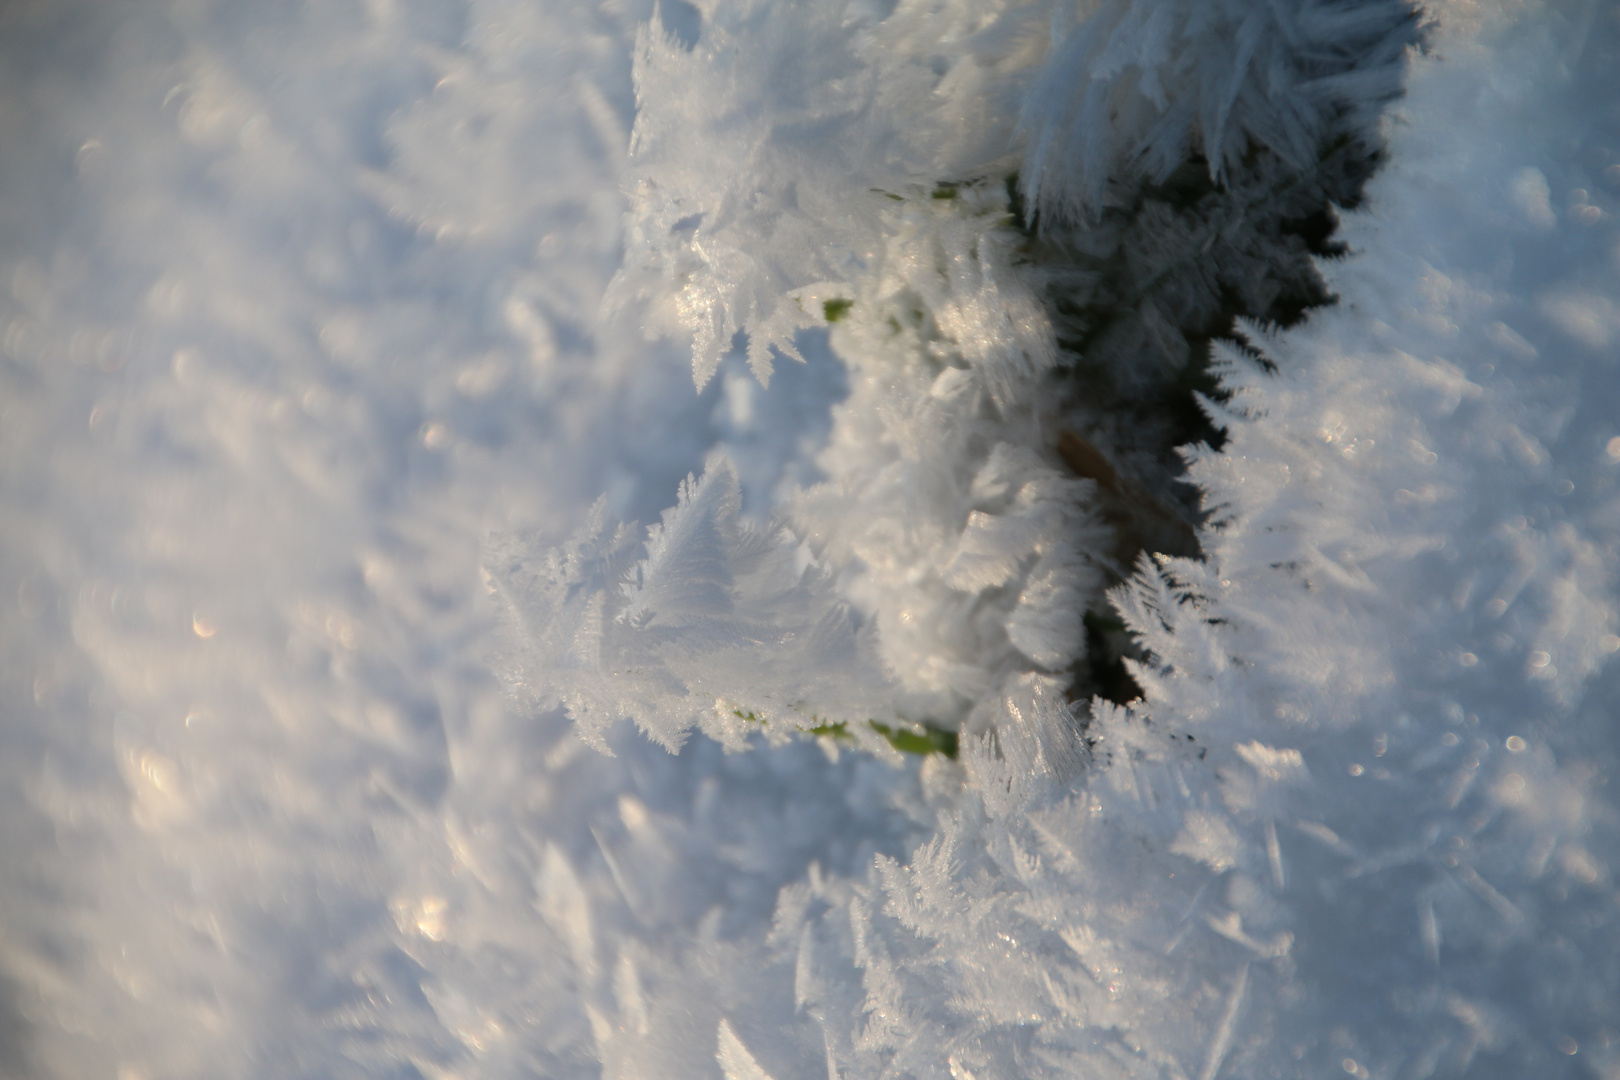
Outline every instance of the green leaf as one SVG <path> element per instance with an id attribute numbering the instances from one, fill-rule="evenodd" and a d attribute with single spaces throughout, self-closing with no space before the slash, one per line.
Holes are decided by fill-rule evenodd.
<path id="1" fill-rule="evenodd" d="M 876 720 L 868 720 L 869 726 L 888 741 L 895 749 L 903 752 L 921 755 L 939 753 L 953 760 L 958 757 L 959 739 L 957 731 L 937 728 L 924 724 L 920 732 L 900 727 L 894 727 Z"/>

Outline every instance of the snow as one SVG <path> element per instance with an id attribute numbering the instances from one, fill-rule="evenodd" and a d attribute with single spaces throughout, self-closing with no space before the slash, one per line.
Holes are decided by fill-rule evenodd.
<path id="1" fill-rule="evenodd" d="M 1620 19 L 1596 0 L 1432 5 L 1432 39 L 1389 105 L 1393 60 L 1412 32 L 1394 5 L 1121 3 L 1033 5 L 453 2 L 53 4 L 0 10 L 0 283 L 0 702 L 0 1076 L 873 1077 L 1620 1076 L 1616 685 L 1620 291 Z M 1110 295 L 1095 271 L 1153 231 L 1103 214 L 1077 264 L 1049 272 L 1028 256 L 1006 173 L 1083 220 L 1098 187 L 1067 193 L 1021 155 L 1098 153 L 1109 178 L 1159 170 L 1136 129 L 1077 149 L 1062 88 L 1081 80 L 1136 119 L 1208 90 L 1207 109 L 1154 139 L 1259 137 L 1286 159 L 1295 127 L 1265 128 L 1276 103 L 1355 128 L 1386 106 L 1387 161 L 1341 229 L 1349 254 L 1320 265 L 1336 301 L 1289 330 L 1247 322 L 1216 348 L 1222 445 L 1186 454 L 1206 509 L 1197 551 L 1136 555 L 1106 486 L 1053 449 L 1086 408 L 1051 392 L 1067 327 L 1046 302 L 1056 287 Z M 1067 700 L 1080 611 L 1118 611 L 1146 650 L 1135 704 Z M 1324 74 L 1296 60 L 1354 15 L 1379 59 L 1360 81 L 1327 77 L 1302 97 L 1273 91 Z M 1159 484 L 1153 439 L 1124 411 L 1084 432 L 1125 483 Z M 1290 256 L 1242 249 L 1244 219 L 1214 219 L 1204 253 L 1262 294 Z M 866 719 L 961 729 L 958 756 L 900 754 Z M 1246 194 L 1274 167 L 1211 155 Z M 1174 364 L 1153 353 L 1120 387 L 1148 387 Z M 794 731 L 840 720 L 849 739 Z"/>

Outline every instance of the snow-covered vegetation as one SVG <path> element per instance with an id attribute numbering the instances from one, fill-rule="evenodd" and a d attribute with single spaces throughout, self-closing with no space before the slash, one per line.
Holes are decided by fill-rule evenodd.
<path id="1" fill-rule="evenodd" d="M 1384 0 L 1103 0 L 1085 3 L 377 0 L 361 3 L 15 4 L 0 11 L 0 115 L 11 152 L 0 163 L 1 565 L 11 606 L 1 623 L 0 1076 L 218 1077 L 1311 1077 L 1620 1077 L 1620 824 L 1614 797 L 1620 638 L 1620 14 L 1599 0 L 1408 4 Z"/>

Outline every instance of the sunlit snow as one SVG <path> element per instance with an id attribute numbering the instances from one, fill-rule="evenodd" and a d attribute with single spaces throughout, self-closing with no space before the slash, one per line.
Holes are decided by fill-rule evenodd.
<path id="1" fill-rule="evenodd" d="M 1606 0 L 1439 0 L 1421 33 L 1397 0 L 647 0 L 25 0 L 0 6 L 0 1040 L 0 1078 L 576 1077 L 879 1078 L 1620 1077 L 1620 675 L 1620 9 Z M 1306 250 L 1243 231 L 1302 194 L 1286 177 L 1379 137 L 1387 149 L 1320 273 L 1335 301 L 1288 329 L 1242 320 L 1213 349 L 1216 442 L 1184 452 L 1191 489 L 1173 486 L 1162 431 L 1118 403 L 1170 383 L 1205 321 L 1154 306 L 1234 295 L 1264 312 Z M 1088 699 L 1086 613 L 1130 630 L 1135 702 Z M 1127 216 L 1199 146 L 1207 234 Z M 1109 397 L 1053 382 L 1077 341 L 1119 366 Z M 1114 323 L 1053 304 L 1054 294 L 1129 307 Z"/>

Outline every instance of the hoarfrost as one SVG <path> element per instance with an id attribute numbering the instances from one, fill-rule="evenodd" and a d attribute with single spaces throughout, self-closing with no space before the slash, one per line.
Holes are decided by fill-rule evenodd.
<path id="1" fill-rule="evenodd" d="M 629 528 L 613 524 L 602 500 L 593 509 L 590 521 L 562 548 L 536 550 L 511 538 L 490 547 L 485 561 L 494 589 L 517 620 L 513 674 L 542 707 L 563 706 L 589 741 L 606 750 L 606 731 L 617 720 L 632 718 L 648 734 L 673 752 L 694 726 L 734 750 L 746 747 L 750 730 L 780 736 L 795 729 L 832 729 L 880 746 L 867 720 L 893 720 L 892 693 L 861 639 L 870 636 L 835 593 L 828 574 L 804 555 L 799 544 L 778 525 L 755 526 L 741 518 L 739 481 L 728 460 L 715 458 L 701 478 L 691 477 L 682 485 L 679 504 L 646 532 L 645 557 L 636 562 Z"/>
<path id="2" fill-rule="evenodd" d="M 1239 323 L 1204 402 L 1224 441 L 1187 454 L 1207 516 L 1187 513 L 1138 402 L 1181 380 L 1223 294 L 1270 320 L 1308 249 L 1279 223 L 1361 183 L 1344 156 L 1301 185 L 1289 155 L 1383 101 L 1413 24 L 1393 4 L 771 5 L 670 6 L 505 4 L 7 8 L 4 121 L 28 149 L 3 161 L 5 483 L 4 856 L 0 888 L 0 1072 L 47 1076 L 1116 1076 L 1609 1076 L 1620 1064 L 1615 896 L 1616 499 L 1614 75 L 1620 27 L 1604 4 L 1437 4 L 1433 54 L 1416 62 L 1381 172 L 1343 228 L 1350 256 L 1319 267 L 1339 303 L 1290 328 Z M 770 392 L 771 465 L 707 457 L 719 393 L 688 394 L 689 355 L 638 340 L 641 325 L 697 335 L 699 380 L 745 329 L 755 366 L 830 342 L 851 375 L 823 447 Z M 1086 612 L 1118 615 L 1135 635 L 1137 702 L 1068 701 Z M 500 665 L 533 699 L 516 705 L 494 687 L 475 547 L 489 529 L 484 561 L 517 633 Z M 867 718 L 960 724 L 959 758 L 900 756 Z M 1107 177 L 1099 204 L 1020 158 L 1016 118 L 1070 182 Z M 53 39 L 88 59 L 83 88 L 27 54 Z M 1344 27 L 1370 66 L 1349 80 L 1315 47 Z M 776 471 L 803 479 L 767 522 L 743 512 L 744 492 L 776 490 Z M 776 739 L 805 709 L 864 741 Z M 1198 143 L 1209 157 L 1154 188 L 1156 156 Z M 1129 125 L 1076 130 L 1064 108 L 1115 106 Z M 1023 229 L 1006 178 L 1018 164 L 1044 230 Z M 1061 379 L 1075 344 L 1114 384 Z M 642 81 L 634 160 L 617 156 L 632 117 L 632 63 Z M 669 502 L 653 531 L 620 525 Z"/>

